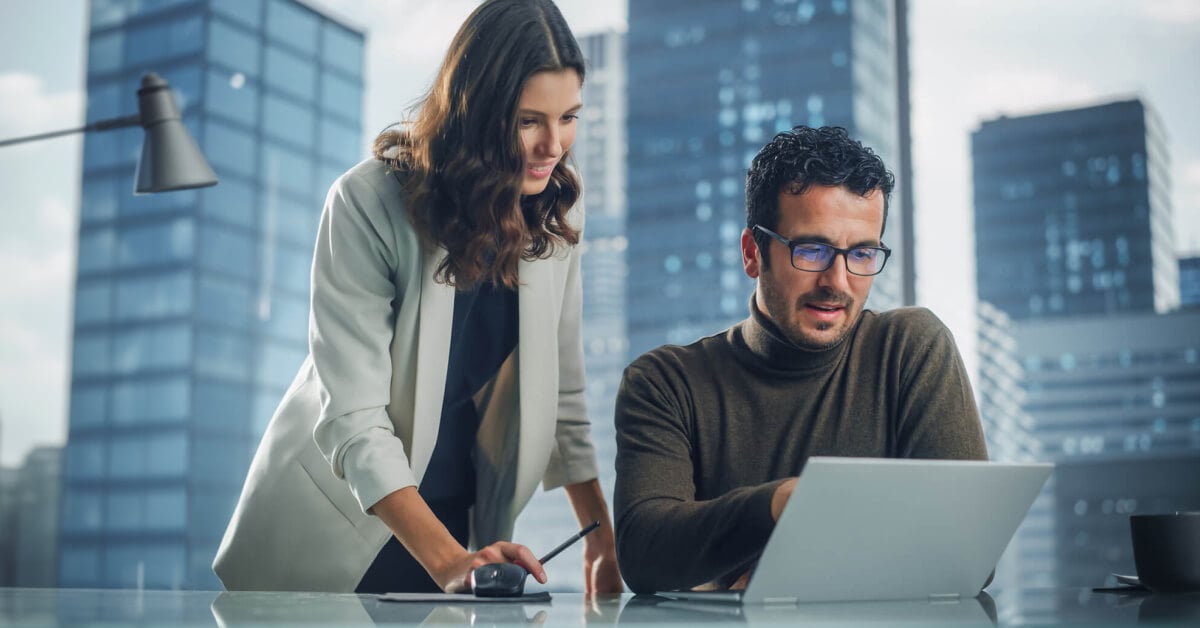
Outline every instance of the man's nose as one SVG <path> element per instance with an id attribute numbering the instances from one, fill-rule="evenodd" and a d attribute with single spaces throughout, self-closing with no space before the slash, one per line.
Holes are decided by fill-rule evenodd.
<path id="1" fill-rule="evenodd" d="M 849 273 L 847 269 L 845 253 L 836 251 L 829 267 L 819 273 L 818 280 L 818 285 L 829 288 L 837 292 L 843 293 L 848 292 Z"/>

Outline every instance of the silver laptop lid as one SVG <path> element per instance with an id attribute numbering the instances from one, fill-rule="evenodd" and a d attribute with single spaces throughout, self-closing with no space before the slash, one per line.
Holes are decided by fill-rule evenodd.
<path id="1" fill-rule="evenodd" d="M 964 461 L 813 457 L 808 460 L 743 596 L 743 603 L 766 604 L 779 603 L 972 597 L 977 595 L 1053 468 L 1053 464 Z"/>

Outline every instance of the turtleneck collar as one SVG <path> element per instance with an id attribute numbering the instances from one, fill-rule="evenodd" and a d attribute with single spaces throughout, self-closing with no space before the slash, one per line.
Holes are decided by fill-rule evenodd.
<path id="1" fill-rule="evenodd" d="M 757 309 L 755 296 L 752 294 L 749 306 L 751 316 L 737 326 L 740 331 L 742 341 L 745 351 L 753 361 L 774 371 L 807 372 L 821 369 L 838 360 L 844 353 L 849 344 L 845 338 L 836 346 L 823 350 L 811 350 L 800 347 L 789 341 L 773 322 Z"/>

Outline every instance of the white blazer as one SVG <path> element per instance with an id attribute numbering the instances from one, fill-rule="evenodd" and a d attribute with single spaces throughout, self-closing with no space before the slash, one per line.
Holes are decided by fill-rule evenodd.
<path id="1" fill-rule="evenodd" d="M 308 356 L 267 427 L 214 562 L 213 569 L 228 590 L 353 591 L 391 533 L 368 509 L 390 492 L 420 483 L 434 449 L 440 424 L 455 294 L 452 287 L 435 281 L 432 275 L 446 251 L 423 251 L 410 222 L 399 180 L 381 162 L 367 159 L 339 178 L 329 192 L 320 224 L 313 263 Z M 580 331 L 581 295 L 579 247 L 563 247 L 553 258 L 519 263 L 519 345 L 475 399 L 482 414 L 474 453 L 478 490 L 470 522 L 473 548 L 511 538 L 515 518 L 541 481 L 547 489 L 598 477 L 584 401 L 584 375 Z M 583 214 L 581 202 L 570 212 L 573 224 L 582 229 Z"/>

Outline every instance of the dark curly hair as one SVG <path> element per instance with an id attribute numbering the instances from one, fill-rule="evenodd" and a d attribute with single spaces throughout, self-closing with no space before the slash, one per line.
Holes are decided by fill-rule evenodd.
<path id="1" fill-rule="evenodd" d="M 864 197 L 876 189 L 884 193 L 884 226 L 886 222 L 890 196 L 894 186 L 894 176 L 872 149 L 851 138 L 843 127 L 813 128 L 801 125 L 777 135 L 755 155 L 747 175 L 746 190 L 747 226 L 752 229 L 756 223 L 773 230 L 777 228 L 779 220 L 778 197 L 786 184 L 790 193 L 800 195 L 812 185 L 841 186 Z M 756 230 L 754 236 L 760 250 L 767 250 L 771 237 Z M 764 255 L 762 264 L 767 265 L 769 259 Z"/>
<path id="2" fill-rule="evenodd" d="M 580 233 L 566 217 L 581 195 L 581 184 L 569 165 L 571 153 L 566 153 L 553 170 L 548 186 L 540 195 L 521 196 L 524 157 L 520 142 L 517 109 L 521 93 L 529 78 L 538 72 L 574 71 L 582 83 L 585 73 L 584 54 L 552 0 L 487 0 L 474 10 L 455 36 L 432 86 L 418 106 L 415 118 L 404 129 L 387 129 L 374 141 L 374 155 L 405 175 L 411 219 L 426 246 L 443 246 L 449 253 L 434 273 L 438 280 L 465 291 L 483 282 L 516 288 L 518 261 L 549 257 L 559 247 L 578 244 Z"/>

